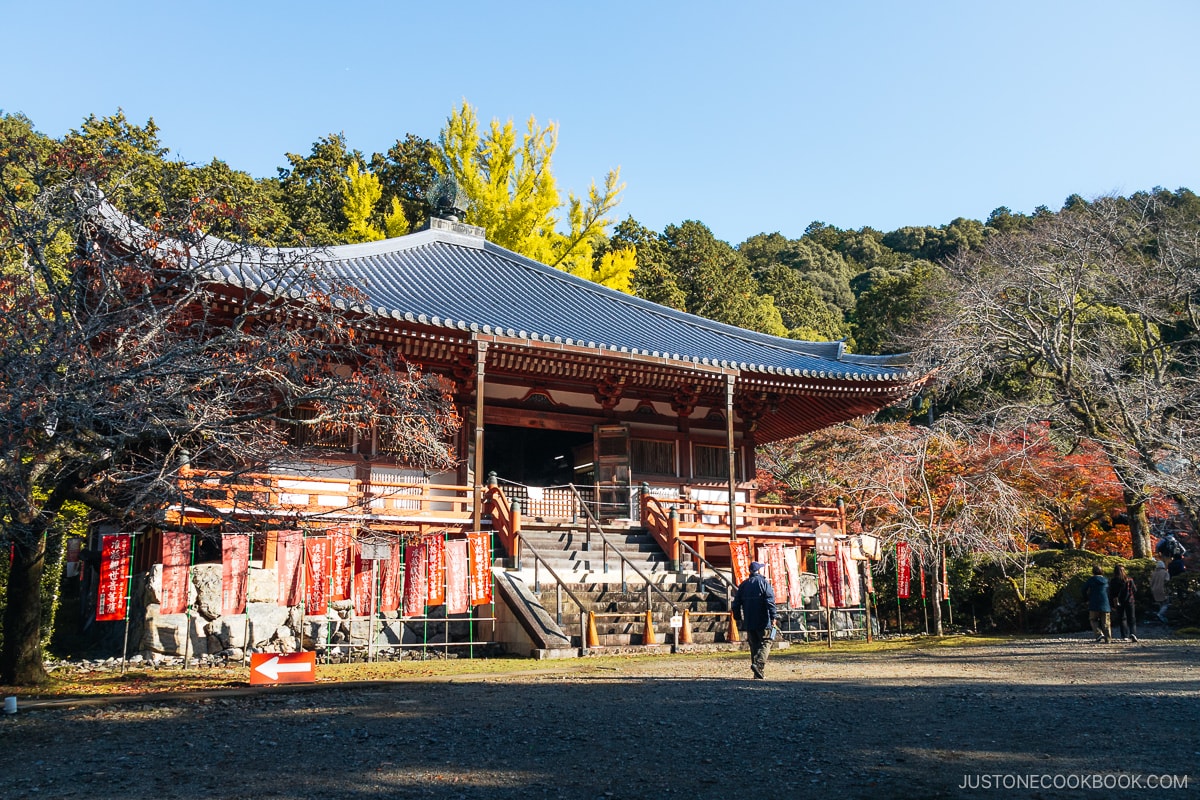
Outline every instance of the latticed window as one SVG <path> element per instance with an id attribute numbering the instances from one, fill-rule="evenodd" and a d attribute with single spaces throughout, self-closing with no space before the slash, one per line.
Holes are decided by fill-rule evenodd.
<path id="1" fill-rule="evenodd" d="M 671 441 L 642 439 L 632 439 L 631 448 L 632 470 L 637 473 L 674 476 L 677 472 L 675 442 Z"/>
<path id="2" fill-rule="evenodd" d="M 699 478 L 709 478 L 728 479 L 728 450 L 724 447 L 695 444 L 693 448 L 693 476 Z M 735 461 L 736 479 L 741 480 L 742 466 L 735 453 Z"/>
<path id="3" fill-rule="evenodd" d="M 322 425 L 303 424 L 298 422 L 292 424 L 290 433 L 293 444 L 299 447 L 315 447 L 347 451 L 352 449 L 355 443 L 355 439 L 353 431 L 347 428 Z M 303 421 L 313 420 L 316 416 L 316 412 L 311 409 L 297 409 L 292 416 L 294 420 Z"/>

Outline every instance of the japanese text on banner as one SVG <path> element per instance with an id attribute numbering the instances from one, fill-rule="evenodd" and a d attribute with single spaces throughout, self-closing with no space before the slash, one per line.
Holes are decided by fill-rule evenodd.
<path id="1" fill-rule="evenodd" d="M 897 541 L 896 546 L 897 590 L 897 598 L 906 598 L 910 597 L 911 567 L 908 545 L 906 541 Z"/>
<path id="2" fill-rule="evenodd" d="M 489 532 L 469 532 L 468 537 L 469 587 L 471 605 L 476 606 L 492 603 L 490 536 Z"/>
<path id="3" fill-rule="evenodd" d="M 354 572 L 355 558 L 354 553 L 355 549 L 350 529 L 344 526 L 340 526 L 331 530 L 330 535 L 331 546 L 330 595 L 330 600 L 349 600 L 352 595 L 352 583 Z"/>
<path id="4" fill-rule="evenodd" d="M 244 613 L 247 599 L 247 588 L 250 548 L 250 536 L 239 534 L 227 534 L 222 536 L 222 615 L 238 615 Z"/>
<path id="5" fill-rule="evenodd" d="M 427 604 L 431 606 L 443 605 L 446 600 L 445 588 L 446 584 L 445 541 L 443 535 L 439 533 L 425 538 L 424 540 L 427 550 L 428 576 L 428 589 Z"/>
<path id="6" fill-rule="evenodd" d="M 302 597 L 301 588 L 301 568 L 303 553 L 303 532 L 299 530 L 282 530 L 277 533 L 276 567 L 278 572 L 277 577 L 277 605 L 291 607 L 300 605 Z"/>
<path id="7" fill-rule="evenodd" d="M 131 534 L 115 534 L 102 536 L 100 574 L 96 614 L 96 621 L 115 621 L 124 619 L 127 605 L 127 590 L 129 575 L 129 560 L 132 538 Z"/>
<path id="8" fill-rule="evenodd" d="M 191 536 L 185 533 L 173 532 L 163 532 L 162 537 L 162 547 L 163 559 L 160 613 L 167 614 L 183 613 L 187 609 L 188 591 L 188 575 L 191 553 Z"/>
<path id="9" fill-rule="evenodd" d="M 328 603 L 330 585 L 329 580 L 330 538 L 326 537 L 313 537 L 305 540 L 306 595 L 305 604 L 308 613 L 324 613 Z"/>
<path id="10" fill-rule="evenodd" d="M 730 542 L 733 578 L 735 584 L 739 586 L 749 577 L 749 566 L 750 560 L 749 545 L 748 541 L 740 540 Z"/>
<path id="11" fill-rule="evenodd" d="M 405 617 L 418 617 L 424 615 L 427 594 L 426 547 L 422 544 L 406 545 L 405 552 L 405 580 L 403 606 L 403 613 Z"/>
<path id="12" fill-rule="evenodd" d="M 379 560 L 378 564 L 379 586 L 379 610 L 385 612 L 392 612 L 400 609 L 401 597 L 401 569 L 400 556 L 401 546 L 399 540 L 394 540 L 386 544 L 386 558 Z"/>

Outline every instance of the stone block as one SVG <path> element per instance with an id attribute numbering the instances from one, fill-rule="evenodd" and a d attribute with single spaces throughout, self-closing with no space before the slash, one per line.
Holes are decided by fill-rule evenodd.
<path id="1" fill-rule="evenodd" d="M 248 602 L 259 603 L 275 603 L 278 596 L 278 576 L 275 568 L 266 569 L 258 568 L 251 568 L 248 572 L 247 593 Z"/>
<path id="2" fill-rule="evenodd" d="M 251 646 L 256 648 L 266 645 L 280 627 L 285 625 L 288 618 L 289 609 L 270 603 L 247 603 L 246 612 L 249 622 Z"/>
<path id="3" fill-rule="evenodd" d="M 195 591 L 194 606 L 198 614 L 207 620 L 214 620 L 221 616 L 222 604 L 222 568 L 220 564 L 201 564 L 193 567 L 191 584 Z"/>

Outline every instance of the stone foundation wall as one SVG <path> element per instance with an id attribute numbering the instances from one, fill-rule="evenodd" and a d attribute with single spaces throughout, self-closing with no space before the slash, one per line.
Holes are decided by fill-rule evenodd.
<path id="1" fill-rule="evenodd" d="M 190 567 L 188 590 L 189 613 L 161 614 L 162 565 L 155 565 L 148 573 L 135 577 L 129 650 L 147 659 L 186 656 L 200 658 L 210 656 L 240 661 L 247 652 L 293 653 L 304 649 L 341 656 L 376 654 L 398 656 L 401 646 L 430 646 L 470 641 L 471 624 L 488 627 L 476 634 L 476 640 L 491 633 L 491 622 L 445 619 L 444 607 L 429 607 L 430 620 L 403 620 L 398 612 L 382 612 L 374 619 L 354 617 L 352 601 L 334 601 L 325 614 L 305 615 L 301 606 L 286 607 L 276 604 L 277 574 L 274 568 L 250 568 L 244 615 L 221 616 L 221 564 L 203 564 Z M 469 649 L 458 644 L 450 652 Z"/>

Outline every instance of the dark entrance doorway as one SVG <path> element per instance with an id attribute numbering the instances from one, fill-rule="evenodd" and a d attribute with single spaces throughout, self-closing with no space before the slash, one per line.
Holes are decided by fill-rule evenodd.
<path id="1" fill-rule="evenodd" d="M 516 483 L 539 487 L 562 486 L 571 483 L 590 483 L 592 479 L 590 471 L 577 473 L 577 467 L 586 468 L 590 466 L 584 461 L 590 456 L 593 434 L 589 432 L 576 432 L 489 425 L 484 430 L 484 475 L 495 472 L 499 478 Z"/>

